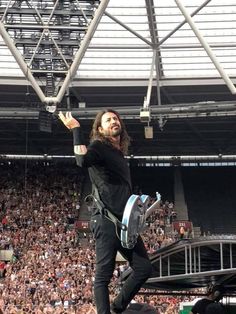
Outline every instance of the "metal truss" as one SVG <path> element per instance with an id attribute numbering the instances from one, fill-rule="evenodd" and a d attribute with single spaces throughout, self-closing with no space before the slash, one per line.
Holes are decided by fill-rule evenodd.
<path id="1" fill-rule="evenodd" d="M 154 274 L 147 282 L 147 286 L 154 287 L 164 287 L 171 286 L 171 289 L 176 288 L 188 289 L 206 286 L 211 282 L 224 285 L 228 284 L 230 279 L 235 291 L 235 276 L 236 264 L 235 260 L 236 254 L 236 237 L 233 235 L 216 235 L 197 239 L 180 241 L 175 245 L 171 245 L 156 253 L 155 257 L 153 257 L 152 262 L 155 268 Z"/>
<path id="2" fill-rule="evenodd" d="M 67 1 L 58 0 L 50 1 L 37 0 L 17 1 L 13 1 L 1 1 L 0 10 L 1 19 L 0 24 L 0 32 L 5 42 L 24 74 L 26 78 L 31 84 L 42 102 L 51 105 L 55 105 L 60 102 L 64 94 L 75 75 L 83 56 L 100 20 L 107 5 L 109 0 L 96 1 L 92 0 L 80 1 L 81 0 Z"/>
<path id="3" fill-rule="evenodd" d="M 156 293 L 157 289 L 159 294 L 166 294 L 166 292 L 171 291 L 171 294 L 178 294 L 178 292 L 196 291 L 196 288 L 200 288 L 207 287 L 209 284 L 214 285 L 221 285 L 224 289 L 224 295 L 230 295 L 235 294 L 236 288 L 236 278 L 235 274 L 236 268 L 236 239 L 235 235 L 216 235 L 191 239 L 184 239 L 160 249 L 149 257 L 153 266 L 153 273 L 143 286 L 147 289 L 146 293 Z M 123 281 L 129 276 L 131 269 L 127 269 L 121 276 L 120 280 Z"/>

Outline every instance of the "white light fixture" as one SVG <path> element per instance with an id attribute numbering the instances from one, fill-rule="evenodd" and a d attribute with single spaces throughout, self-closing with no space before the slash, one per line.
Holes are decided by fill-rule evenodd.
<path id="1" fill-rule="evenodd" d="M 153 126 L 148 126 L 150 125 L 144 127 L 144 134 L 146 139 L 153 139 Z"/>

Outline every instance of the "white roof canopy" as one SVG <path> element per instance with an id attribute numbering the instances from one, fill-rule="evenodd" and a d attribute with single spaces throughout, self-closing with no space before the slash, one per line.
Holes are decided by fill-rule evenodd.
<path id="1" fill-rule="evenodd" d="M 225 0 L 224 2 L 217 0 L 206 1 L 202 0 L 118 0 L 110 0 L 82 60 L 78 66 L 76 78 L 83 79 L 107 78 L 116 79 L 149 79 L 153 55 L 157 56 L 155 63 L 157 69 L 159 80 L 191 78 L 218 78 L 222 77 L 212 60 L 213 55 L 226 75 L 232 78 L 236 78 L 236 8 L 234 0 Z M 1 76 L 23 76 L 22 72 L 3 41 L 1 39 L 0 56 L 0 62 Z M 210 47 L 211 57 L 206 51 L 196 34 L 180 9 L 181 4 L 191 17 L 191 21 L 199 32 L 205 44 Z M 2 1 L 2 6 L 12 5 L 13 1 Z M 83 1 L 71 1 L 75 4 Z M 38 1 L 27 1 L 34 3 Z"/>

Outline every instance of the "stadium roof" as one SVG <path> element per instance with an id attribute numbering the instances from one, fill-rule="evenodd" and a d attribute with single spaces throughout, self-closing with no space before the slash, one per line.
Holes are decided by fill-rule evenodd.
<path id="1" fill-rule="evenodd" d="M 118 110 L 126 120 L 127 127 L 133 140 L 132 153 L 136 155 L 235 154 L 236 148 L 235 131 L 236 113 L 235 90 L 236 70 L 236 9 L 234 0 L 226 0 L 223 5 L 219 0 L 157 0 L 47 1 L 31 1 L 1 1 L 0 10 L 0 32 L 2 36 L 0 43 L 0 97 L 1 141 L 0 153 L 19 153 L 25 151 L 25 139 L 26 121 L 30 144 L 29 151 L 33 153 L 69 153 L 69 149 L 64 148 L 70 139 L 54 117 L 52 134 L 44 134 L 38 131 L 39 112 L 46 109 L 51 112 L 55 110 L 71 110 L 83 120 L 87 135 L 91 126 L 91 120 L 99 108 L 112 107 Z M 144 126 L 153 127 L 153 139 L 144 139 Z"/>

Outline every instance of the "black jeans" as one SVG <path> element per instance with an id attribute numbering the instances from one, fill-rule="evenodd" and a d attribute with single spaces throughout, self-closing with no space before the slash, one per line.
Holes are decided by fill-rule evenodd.
<path id="1" fill-rule="evenodd" d="M 114 309 L 118 312 L 124 311 L 130 302 L 151 274 L 152 270 L 152 266 L 147 254 L 142 238 L 139 235 L 137 243 L 133 249 L 127 249 L 123 248 L 119 239 L 116 233 L 116 229 L 114 223 L 109 220 L 105 217 L 99 214 L 98 214 L 91 217 L 91 229 L 95 238 L 96 252 L 96 269 L 94 287 L 95 300 L 97 309 L 97 314 L 110 314 L 110 305 L 108 285 L 114 273 L 116 255 L 118 250 L 128 261 L 133 271 L 125 282 L 119 294 L 114 301 Z"/>

